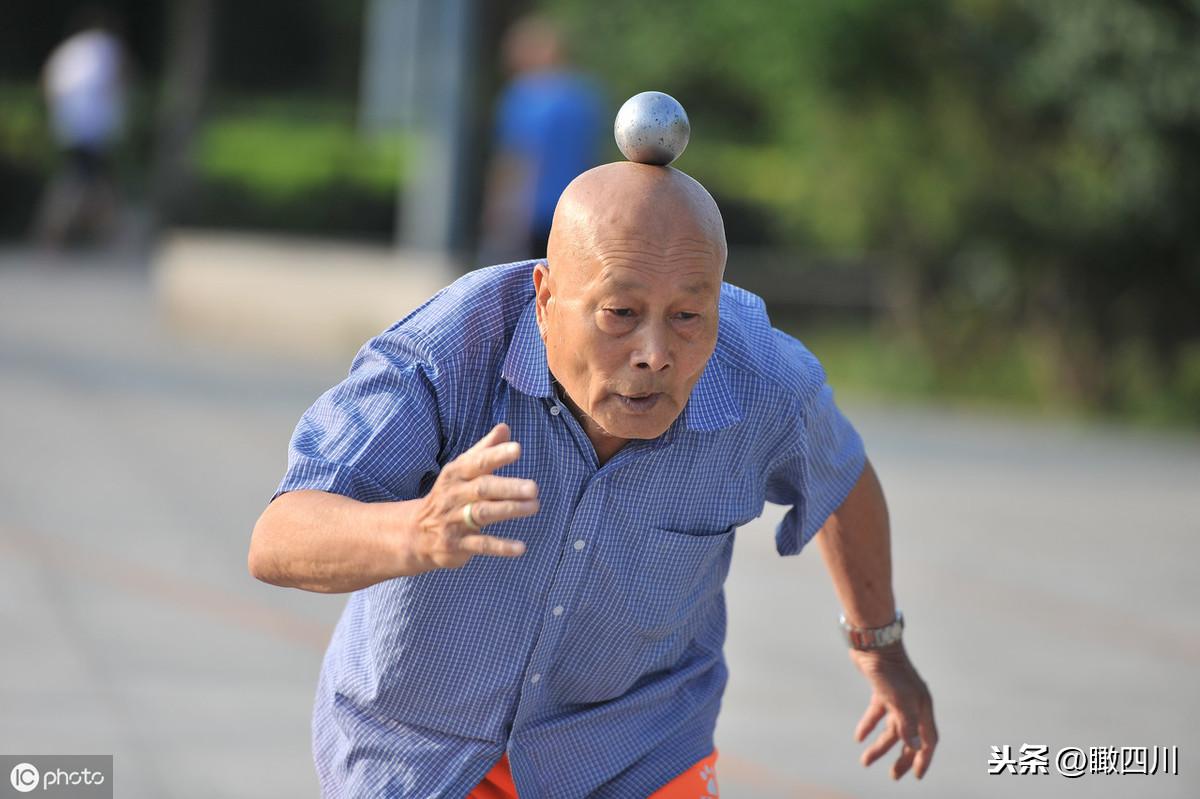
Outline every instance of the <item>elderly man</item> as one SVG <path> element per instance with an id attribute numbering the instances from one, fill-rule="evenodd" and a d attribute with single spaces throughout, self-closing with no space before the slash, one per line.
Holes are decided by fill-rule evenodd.
<path id="1" fill-rule="evenodd" d="M 722 282 L 727 252 L 719 209 L 699 183 L 670 167 L 618 162 L 593 169 L 569 184 L 556 209 L 547 259 L 472 271 L 362 348 L 346 380 L 322 396 L 303 416 L 292 439 L 288 472 L 253 533 L 248 565 L 253 576 L 276 585 L 352 594 L 323 661 L 313 717 L 313 757 L 326 796 L 622 797 L 715 796 L 713 733 L 727 674 L 722 652 L 726 621 L 723 591 L 736 528 L 761 515 L 765 500 L 792 506 L 775 534 L 778 553 L 792 556 L 815 536 L 843 606 L 852 659 L 872 686 L 873 696 L 856 733 L 860 741 L 883 719 L 884 730 L 862 756 L 867 765 L 901 742 L 892 776 L 927 771 L 937 740 L 930 696 L 903 649 L 891 585 L 888 520 L 882 492 L 856 432 L 836 409 L 819 363 L 800 343 L 771 327 L 760 298 Z"/>

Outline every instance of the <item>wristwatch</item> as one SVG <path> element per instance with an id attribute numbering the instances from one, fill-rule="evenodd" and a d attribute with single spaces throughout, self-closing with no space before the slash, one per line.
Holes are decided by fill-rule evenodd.
<path id="1" fill-rule="evenodd" d="M 881 627 L 869 628 L 856 627 L 848 623 L 844 614 L 840 615 L 839 622 L 849 646 L 854 649 L 866 651 L 877 649 L 899 642 L 901 639 L 904 622 L 902 613 L 897 609 L 894 621 Z"/>

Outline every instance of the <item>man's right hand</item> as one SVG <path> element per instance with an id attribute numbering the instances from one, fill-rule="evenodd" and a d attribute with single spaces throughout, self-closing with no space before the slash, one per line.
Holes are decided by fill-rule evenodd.
<path id="1" fill-rule="evenodd" d="M 520 541 L 486 535 L 468 526 L 464 509 L 469 503 L 471 517 L 478 527 L 535 514 L 539 508 L 537 484 L 533 480 L 495 476 L 492 471 L 518 460 L 521 451 L 520 444 L 509 440 L 509 427 L 501 422 L 468 450 L 446 464 L 430 492 L 423 498 L 415 519 L 415 537 L 412 543 L 412 553 L 426 569 L 462 567 L 475 555 L 514 557 L 525 553 L 525 544 Z"/>

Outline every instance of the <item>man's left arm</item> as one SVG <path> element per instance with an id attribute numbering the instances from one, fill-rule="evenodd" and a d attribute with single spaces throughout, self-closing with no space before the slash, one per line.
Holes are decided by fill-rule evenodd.
<path id="1" fill-rule="evenodd" d="M 892 588 L 889 520 L 885 499 L 875 471 L 867 459 L 855 485 L 840 506 L 828 518 L 815 538 L 849 625 L 872 629 L 892 623 L 896 611 Z M 901 752 L 891 769 L 893 779 L 900 779 L 911 767 L 919 780 L 929 768 L 938 739 L 930 692 L 908 657 L 901 641 L 877 649 L 867 650 L 849 649 L 850 658 L 870 683 L 873 692 L 870 703 L 855 732 L 855 739 L 862 742 L 883 719 L 885 728 L 863 754 L 862 763 L 868 766 L 888 752 L 898 741 L 903 742 Z"/>
<path id="2" fill-rule="evenodd" d="M 799 340 L 774 329 L 775 359 L 781 371 L 796 377 L 798 385 L 810 387 L 794 396 L 804 396 L 803 407 L 788 409 L 790 420 L 800 425 L 780 424 L 790 448 L 768 468 L 766 499 L 771 502 L 793 506 L 776 529 L 776 548 L 780 555 L 797 555 L 810 540 L 816 540 L 849 624 L 859 628 L 878 628 L 894 622 L 896 609 L 893 596 L 888 511 L 878 479 L 866 454 L 861 436 L 837 406 L 832 389 L 818 360 Z M 914 767 L 918 779 L 928 770 L 938 738 L 929 691 L 909 660 L 901 642 L 869 651 L 850 649 L 850 657 L 872 686 L 872 698 L 854 736 L 861 742 L 886 717 L 884 729 L 863 754 L 863 765 L 870 765 L 900 741 L 905 742 L 891 773 L 897 779 Z"/>

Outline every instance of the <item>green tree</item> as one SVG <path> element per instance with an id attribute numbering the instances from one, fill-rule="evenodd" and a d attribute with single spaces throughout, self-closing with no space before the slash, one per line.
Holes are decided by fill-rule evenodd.
<path id="1" fill-rule="evenodd" d="M 1127 0 L 809 0 L 799 3 L 661 0 L 653 5 L 617 0 L 600 5 L 578 0 L 545 0 L 543 5 L 578 33 L 579 59 L 610 83 L 614 101 L 646 88 L 659 88 L 678 96 L 693 118 L 694 140 L 681 165 L 716 192 L 724 204 L 766 221 L 733 230 L 735 236 L 821 253 L 869 256 L 892 272 L 899 297 L 898 320 L 933 356 L 938 368 L 950 372 L 1021 335 L 1044 343 L 1057 385 L 1084 401 L 1112 410 L 1174 396 L 1174 414 L 1200 419 L 1200 245 L 1192 219 L 1200 205 L 1200 2 Z"/>

